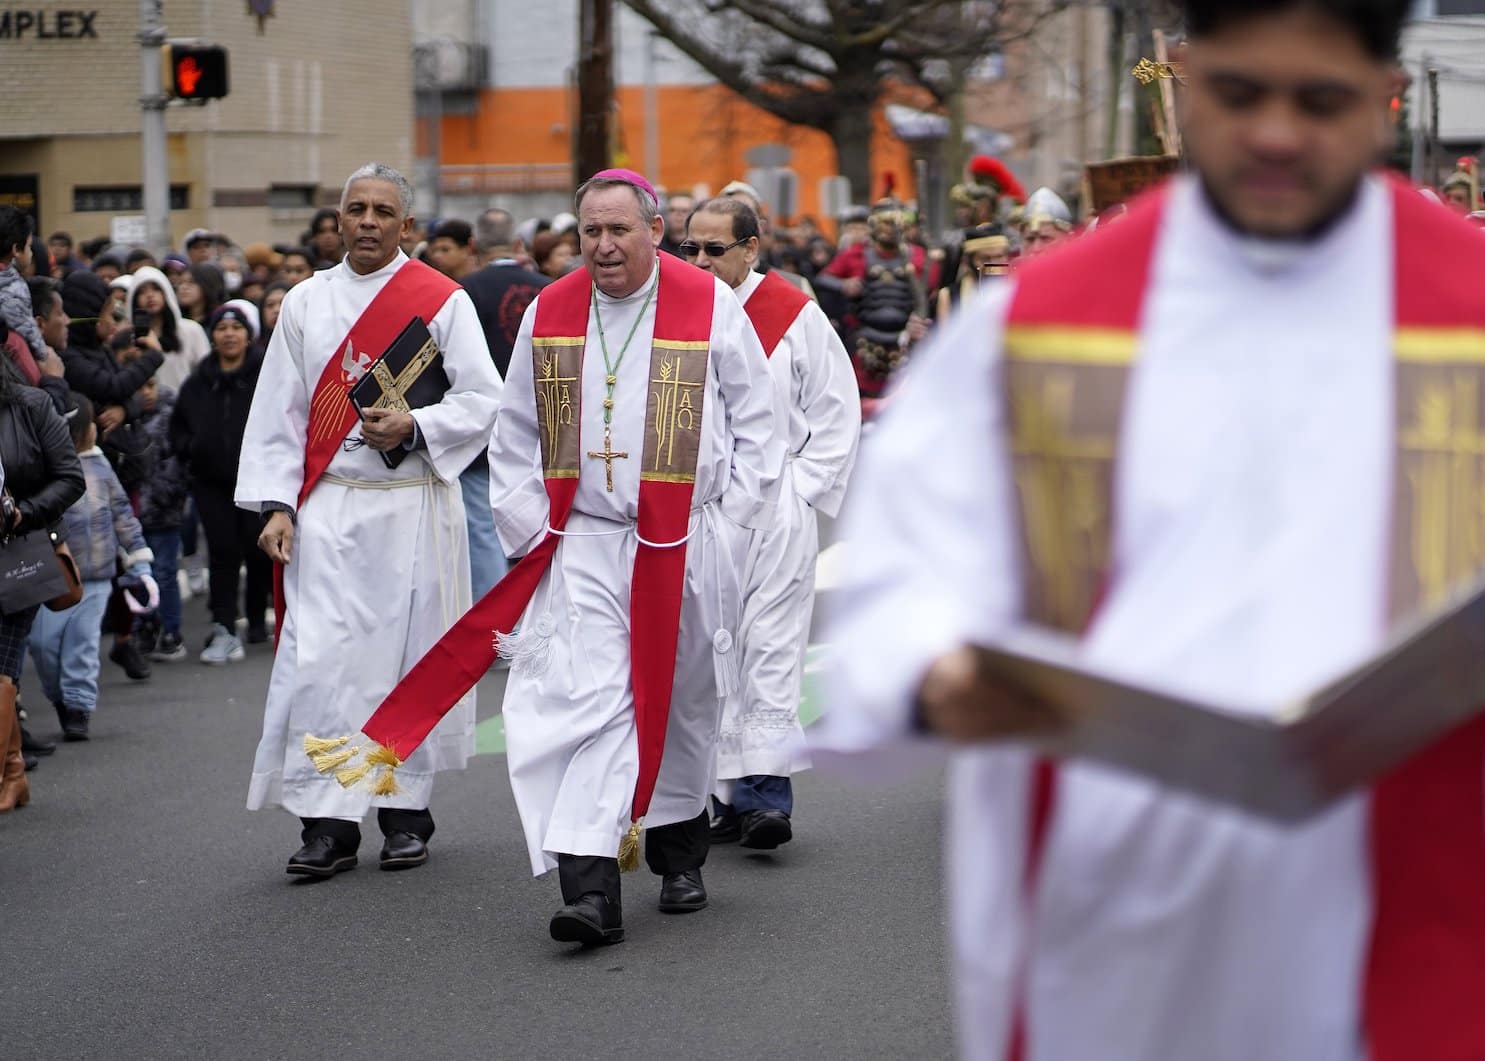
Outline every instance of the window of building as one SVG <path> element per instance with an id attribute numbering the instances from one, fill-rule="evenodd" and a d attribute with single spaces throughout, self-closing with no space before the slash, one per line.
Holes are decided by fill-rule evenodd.
<path id="1" fill-rule="evenodd" d="M 112 214 L 137 213 L 144 209 L 142 188 L 138 185 L 111 185 L 107 186 L 74 186 L 73 191 L 73 212 L 80 213 L 95 212 Z M 169 195 L 169 207 L 172 211 L 189 209 L 189 186 L 184 184 L 171 185 Z"/>
<path id="2" fill-rule="evenodd" d="M 274 184 L 269 187 L 267 205 L 273 210 L 302 210 L 313 209 L 317 204 L 318 186 L 311 184 Z"/>

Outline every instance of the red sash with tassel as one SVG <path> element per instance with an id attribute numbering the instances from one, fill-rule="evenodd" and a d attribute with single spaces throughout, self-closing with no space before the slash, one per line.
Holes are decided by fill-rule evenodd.
<path id="1" fill-rule="evenodd" d="M 430 323 L 459 285 L 436 270 L 416 260 L 409 260 L 384 284 L 341 341 L 336 344 L 311 396 L 306 433 L 305 469 L 295 509 L 301 508 L 337 453 L 339 447 L 359 419 L 349 399 L 349 390 L 415 315 Z M 282 630 L 285 611 L 282 564 L 274 564 L 275 641 Z"/>
<path id="2" fill-rule="evenodd" d="M 750 320 L 767 356 L 771 358 L 773 352 L 810 300 L 803 292 L 771 271 L 765 277 L 744 305 L 744 310 Z"/>
<path id="3" fill-rule="evenodd" d="M 490 592 L 461 617 L 390 692 L 360 731 L 379 746 L 368 753 L 365 765 L 336 775 L 352 785 L 366 776 L 368 765 L 385 767 L 372 790 L 381 794 L 396 791 L 392 771 L 421 744 L 445 714 L 479 681 L 495 658 L 500 632 L 509 633 L 520 620 L 554 556 L 577 492 L 583 448 L 579 437 L 582 367 L 592 288 L 588 272 L 579 269 L 540 292 L 533 332 L 534 383 L 541 431 L 544 478 L 550 502 L 549 532 Z M 655 423 L 677 421 L 682 386 L 704 391 L 714 291 L 712 276 L 662 253 L 652 358 L 667 381 L 649 394 L 645 455 L 638 501 L 638 544 L 631 586 L 631 670 L 639 754 L 639 772 L 632 804 L 632 825 L 620 852 L 621 865 L 635 865 L 640 821 L 649 808 L 664 748 L 674 676 L 696 456 L 695 447 L 680 446 L 682 462 L 678 467 L 656 440 Z M 354 756 L 332 752 L 351 738 L 323 741 L 306 737 L 306 751 L 318 761 L 340 765 Z M 700 432 L 702 408 L 700 395 L 685 400 L 695 432 Z"/>

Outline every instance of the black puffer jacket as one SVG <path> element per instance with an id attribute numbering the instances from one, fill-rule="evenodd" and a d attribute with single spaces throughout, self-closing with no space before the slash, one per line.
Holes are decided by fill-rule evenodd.
<path id="1" fill-rule="evenodd" d="M 129 406 L 135 394 L 163 364 L 163 355 L 153 350 L 144 349 L 139 359 L 125 365 L 119 364 L 111 351 L 94 341 L 91 345 L 80 341 L 74 335 L 72 343 L 63 354 L 65 378 L 72 389 L 90 398 L 98 409 L 111 405 Z"/>
<path id="2" fill-rule="evenodd" d="M 223 372 L 214 353 L 201 362 L 182 386 L 171 417 L 170 429 L 171 449 L 184 462 L 191 481 L 216 486 L 230 491 L 235 488 L 240 454 L 248 416 L 261 367 L 261 359 L 250 354 L 236 372 Z"/>
<path id="3" fill-rule="evenodd" d="M 65 420 L 56 412 L 50 399 L 42 390 L 0 381 L 0 415 L 0 460 L 5 472 L 5 489 L 15 500 L 22 515 L 19 531 L 24 532 L 52 526 L 85 491 L 85 478 Z"/>

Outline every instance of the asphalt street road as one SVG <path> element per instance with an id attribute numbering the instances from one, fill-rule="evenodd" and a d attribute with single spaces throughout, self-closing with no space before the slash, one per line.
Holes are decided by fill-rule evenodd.
<path id="1" fill-rule="evenodd" d="M 705 870 L 712 906 L 692 916 L 664 916 L 654 908 L 659 881 L 644 871 L 625 877 L 627 943 L 586 953 L 550 941 L 545 924 L 558 903 L 556 881 L 531 879 L 502 756 L 483 754 L 462 774 L 442 775 L 433 802 L 438 829 L 427 866 L 398 874 L 375 868 L 381 838 L 372 819 L 363 830 L 360 868 L 323 883 L 292 883 L 282 865 L 298 844 L 298 822 L 282 812 L 249 813 L 242 808 L 271 663 L 267 646 L 253 646 L 242 664 L 213 669 L 195 662 L 156 665 L 153 679 L 133 684 L 108 661 L 91 743 L 62 746 L 32 774 L 32 805 L 0 818 L 0 1056 L 8 1059 L 463 1058 L 796 1058 L 937 1058 L 951 1055 L 939 865 L 940 780 L 922 777 L 903 787 L 863 789 L 814 771 L 797 779 L 796 841 L 772 855 L 715 848 Z M 58 727 L 29 670 L 22 689 L 35 732 L 52 736 Z M 204 631 L 203 601 L 187 601 L 188 643 L 198 651 Z M 481 685 L 480 718 L 499 712 L 499 674 Z"/>

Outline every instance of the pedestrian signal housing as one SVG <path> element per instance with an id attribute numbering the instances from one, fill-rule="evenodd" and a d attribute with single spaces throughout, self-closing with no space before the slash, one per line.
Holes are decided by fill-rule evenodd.
<path id="1" fill-rule="evenodd" d="M 226 49 L 222 46 L 186 41 L 171 41 L 163 47 L 164 87 L 165 94 L 176 99 L 200 101 L 225 97 L 229 90 L 228 59 Z"/>

